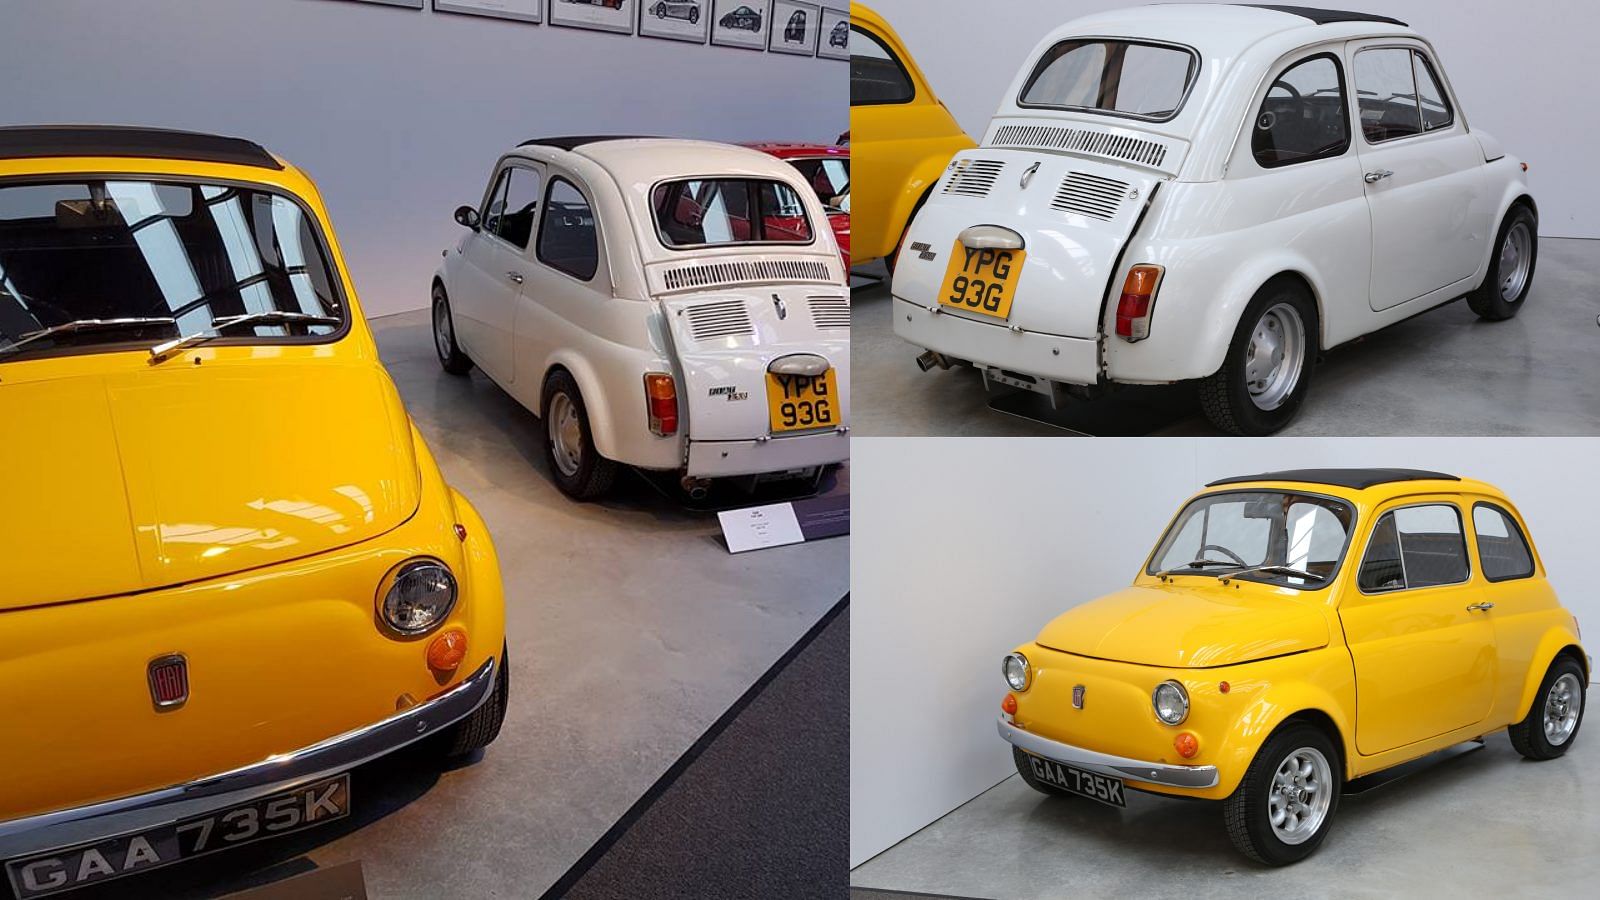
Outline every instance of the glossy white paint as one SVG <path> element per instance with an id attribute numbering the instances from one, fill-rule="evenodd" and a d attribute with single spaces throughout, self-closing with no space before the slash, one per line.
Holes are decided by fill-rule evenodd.
<path id="1" fill-rule="evenodd" d="M 628 465 L 708 477 L 756 474 L 832 464 L 848 459 L 849 300 L 838 249 L 817 196 L 790 165 L 758 151 L 710 142 L 656 139 L 611 139 L 565 149 L 546 145 L 521 145 L 501 158 L 488 182 L 479 213 L 485 209 L 500 171 L 517 166 L 539 174 L 541 203 L 547 202 L 546 187 L 559 179 L 575 187 L 593 210 L 601 257 L 593 279 L 582 279 L 543 262 L 538 255 L 538 224 L 525 251 L 480 229 L 468 231 L 435 273 L 451 301 L 457 341 L 488 376 L 535 414 L 541 413 L 543 385 L 557 367 L 570 371 L 583 397 L 598 453 Z M 686 250 L 668 249 L 658 237 L 650 203 L 650 192 L 663 180 L 719 177 L 764 178 L 786 183 L 805 205 L 815 239 L 810 245 L 728 246 Z M 775 436 L 769 430 L 765 372 L 774 360 L 796 353 L 820 354 L 837 371 L 842 421 L 837 431 Z M 680 423 L 677 435 L 660 438 L 649 431 L 643 375 L 670 372 L 676 381 Z M 706 303 L 736 303 L 750 319 L 752 333 L 697 340 L 683 318 L 689 308 Z M 764 271 L 678 288 L 674 272 L 705 265 L 761 267 Z M 845 316 L 813 320 L 813 304 L 845 309 Z M 791 270 L 806 265 L 810 277 L 774 277 L 771 269 Z"/>
<path id="2" fill-rule="evenodd" d="M 1080 18 L 1049 33 L 1022 63 L 979 148 L 957 157 L 912 225 L 907 243 L 928 243 L 935 259 L 903 253 L 894 280 L 896 333 L 916 344 L 958 358 L 1077 386 L 1108 382 L 1157 384 L 1208 377 L 1219 370 L 1244 308 L 1267 280 L 1291 272 L 1307 284 L 1319 308 L 1318 344 L 1328 349 L 1470 292 L 1484 279 L 1500 224 L 1512 203 L 1529 192 L 1521 164 L 1488 135 L 1474 133 L 1430 44 L 1409 28 L 1377 22 L 1318 24 L 1290 14 L 1237 6 L 1177 4 L 1128 9 Z M 1202 64 L 1183 108 L 1168 122 L 1023 107 L 1016 102 L 1041 55 L 1065 38 L 1090 36 L 1131 38 L 1193 47 Z M 1268 169 L 1257 163 L 1251 149 L 1252 123 L 1273 80 L 1304 59 L 1326 52 L 1342 62 L 1352 134 L 1342 156 Z M 1447 129 L 1373 145 L 1362 134 L 1354 84 L 1354 54 L 1370 46 L 1410 46 L 1430 57 L 1456 116 Z M 975 224 L 1001 224 L 1025 235 L 1028 253 L 1009 322 L 934 309 L 957 234 Z M 1165 266 L 1148 339 L 1133 344 L 1113 336 L 1116 303 L 1129 268 L 1142 263 Z M 1106 221 L 1050 207 L 1066 171 L 1116 178 L 1138 193 Z M 1148 152 L 1138 161 L 1051 147 L 1041 128 L 1105 133 L 1105 140 L 1145 141 Z M 1005 163 L 990 194 L 983 198 L 942 193 L 965 159 Z M 1364 176 L 1384 169 L 1394 174 L 1369 185 Z M 1025 187 L 1021 175 L 1036 163 L 1040 167 Z"/>

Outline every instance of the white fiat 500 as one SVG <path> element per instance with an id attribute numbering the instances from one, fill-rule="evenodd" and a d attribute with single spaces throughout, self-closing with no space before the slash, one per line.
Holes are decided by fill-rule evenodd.
<path id="1" fill-rule="evenodd" d="M 435 347 L 445 371 L 463 375 L 475 366 L 544 421 L 548 464 L 560 489 L 577 500 L 597 497 L 609 487 L 620 464 L 679 473 L 690 496 L 702 496 L 714 478 L 738 476 L 811 477 L 848 457 L 849 298 L 839 255 L 825 212 L 797 171 L 765 153 L 727 145 L 681 140 L 579 137 L 528 141 L 499 160 L 480 205 L 459 207 L 454 217 L 470 231 L 446 255 L 431 288 Z"/>
<path id="2" fill-rule="evenodd" d="M 1537 250 L 1537 215 L 1521 162 L 1468 122 L 1431 45 L 1403 23 L 1383 17 L 1303 8 L 1181 4 L 1136 8 L 1078 19 L 1050 33 L 1025 62 L 977 149 L 957 155 L 907 232 L 893 281 L 895 332 L 926 351 L 918 360 L 924 369 L 968 363 L 984 372 L 984 380 L 1062 398 L 1090 396 L 1111 385 L 1197 381 L 1205 414 L 1225 432 L 1260 436 L 1287 425 L 1304 399 L 1319 353 L 1462 296 L 1483 319 L 1504 320 L 1518 313 L 1531 285 Z"/>

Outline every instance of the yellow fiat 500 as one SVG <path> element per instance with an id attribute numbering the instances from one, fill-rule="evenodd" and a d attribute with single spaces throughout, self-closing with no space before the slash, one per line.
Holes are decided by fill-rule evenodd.
<path id="1" fill-rule="evenodd" d="M 494 739 L 505 711 L 504 611 L 496 558 L 485 526 L 470 504 L 446 484 L 383 369 L 316 190 L 304 174 L 246 140 L 158 130 L 77 126 L 0 128 L 0 471 L 8 478 L 0 527 L 6 583 L 0 594 L 0 673 L 8 731 L 0 746 L 0 861 L 17 898 L 36 898 L 349 816 L 351 767 L 418 740 L 434 739 L 443 753 L 464 754 Z"/>
<path id="2" fill-rule="evenodd" d="M 1071 609 L 1003 660 L 1006 693 L 998 726 L 1026 783 L 1047 794 L 1078 795 L 1123 807 L 1126 789 L 1224 801 L 1226 827 L 1237 849 L 1258 861 L 1278 866 L 1305 858 L 1324 840 L 1346 783 L 1505 727 L 1516 750 L 1534 761 L 1561 757 L 1578 734 L 1591 661 L 1581 649 L 1578 624 L 1553 593 L 1519 514 L 1501 492 L 1486 484 L 1431 472 L 1377 469 L 1291 471 L 1215 482 L 1181 509 L 1131 587 Z"/>

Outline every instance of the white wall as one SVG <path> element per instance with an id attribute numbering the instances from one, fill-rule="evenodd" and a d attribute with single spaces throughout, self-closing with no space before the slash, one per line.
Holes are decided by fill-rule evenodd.
<path id="1" fill-rule="evenodd" d="M 54 0 L 0 3 L 0 124 L 79 122 L 152 125 L 218 132 L 254 139 L 307 170 L 323 191 L 367 313 L 377 315 L 427 306 L 429 278 L 444 247 L 459 234 L 450 214 L 461 203 L 477 203 L 497 155 L 527 138 L 565 134 L 632 133 L 728 140 L 804 139 L 831 142 L 848 127 L 848 65 L 838 62 L 335 0 Z"/>
<path id="2" fill-rule="evenodd" d="M 1408 22 L 1435 45 L 1471 124 L 1498 137 L 1508 149 L 1530 163 L 1533 192 L 1540 206 L 1542 234 L 1553 237 L 1600 237 L 1600 178 L 1593 177 L 1592 148 L 1600 137 L 1600 120 L 1584 63 L 1594 55 L 1593 37 L 1600 28 L 1600 5 L 1588 0 L 1526 0 L 1510 5 L 1496 0 L 1351 0 L 1324 5 L 1386 15 Z M 1031 50 L 1047 31 L 1079 15 L 1133 5 L 1139 0 L 1010 0 L 982 3 L 982 24 L 971 19 L 976 8 L 970 0 L 869 0 L 903 38 L 933 87 L 970 135 L 981 137 L 1005 90 Z"/>
<path id="3" fill-rule="evenodd" d="M 851 766 L 851 866 L 860 864 L 1013 773 L 1011 757 L 993 725 L 1004 690 L 999 660 L 1064 609 L 1129 584 L 1178 505 L 1208 480 L 1286 468 L 1383 466 L 1431 469 L 1482 479 L 1503 488 L 1522 512 L 1557 592 L 1588 628 L 1600 634 L 1600 598 L 1592 590 L 1595 509 L 1600 507 L 1600 439 L 1432 439 L 1280 438 L 1270 439 L 875 439 L 854 442 L 853 455 Z"/>

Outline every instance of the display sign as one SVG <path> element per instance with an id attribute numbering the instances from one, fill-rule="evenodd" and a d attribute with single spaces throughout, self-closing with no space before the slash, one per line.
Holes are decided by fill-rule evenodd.
<path id="1" fill-rule="evenodd" d="M 849 534 L 849 496 L 845 494 L 719 512 L 718 517 L 730 554 L 788 545 Z"/>
<path id="2" fill-rule="evenodd" d="M 363 871 L 359 860 L 331 867 L 319 869 L 260 887 L 228 895 L 223 900 L 367 900 Z"/>
<path id="3" fill-rule="evenodd" d="M 476 15 L 536 23 L 542 22 L 544 0 L 433 0 L 433 9 L 438 12 L 446 12 Z"/>
<path id="4" fill-rule="evenodd" d="M 638 32 L 641 36 L 687 41 L 702 44 L 706 43 L 711 25 L 711 0 L 641 0 L 639 13 Z"/>
<path id="5" fill-rule="evenodd" d="M 767 30 L 769 26 L 769 10 L 765 0 L 714 0 L 714 17 L 711 33 L 711 44 L 739 47 L 755 50 L 765 50 Z"/>
<path id="6" fill-rule="evenodd" d="M 847 61 L 849 58 L 850 18 L 849 11 L 823 7 L 820 13 L 819 38 L 817 57 Z"/>
<path id="7" fill-rule="evenodd" d="M 631 35 L 634 30 L 635 4 L 640 0 L 549 0 L 548 21 L 554 25 L 614 32 Z"/>
<path id="8" fill-rule="evenodd" d="M 793 0 L 772 0 L 768 49 L 773 52 L 807 56 L 814 56 L 816 51 L 820 12 L 819 5 Z"/>

